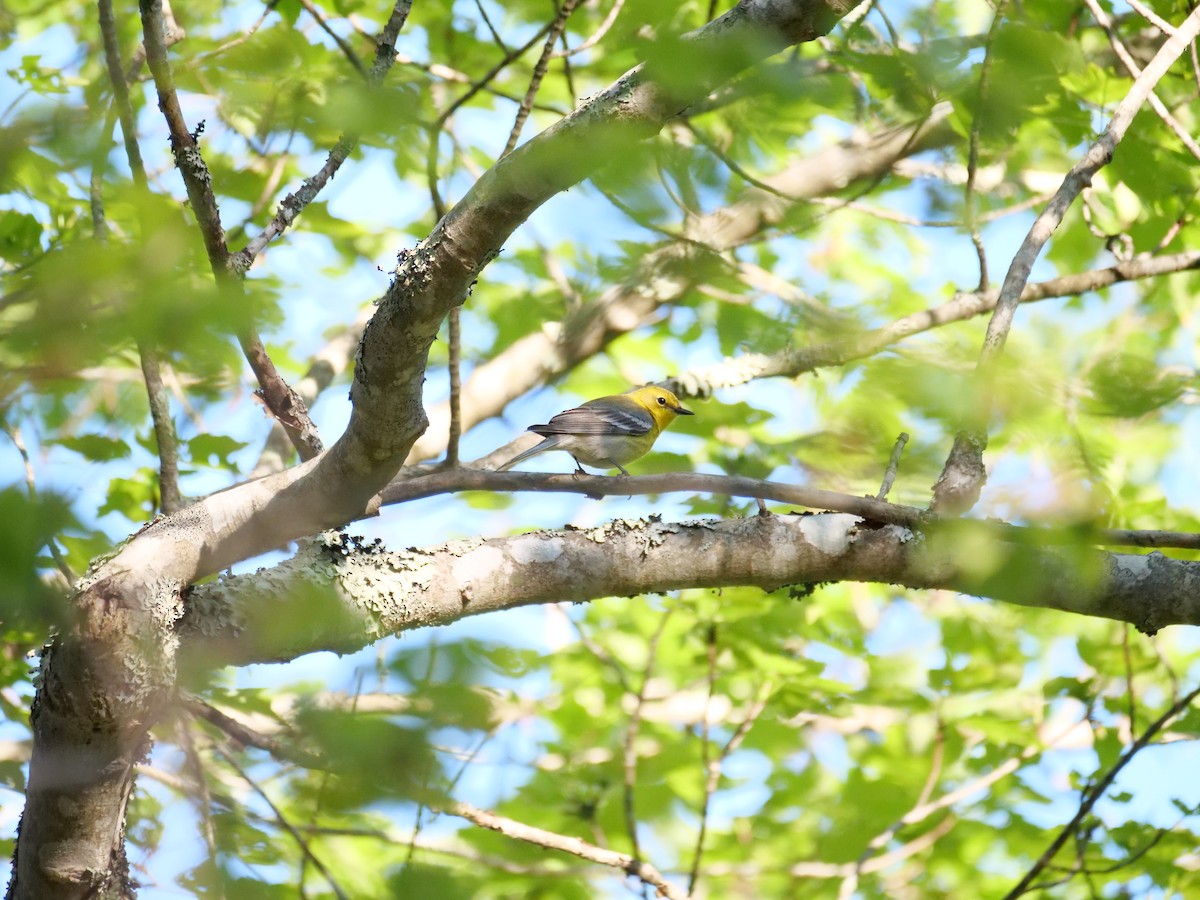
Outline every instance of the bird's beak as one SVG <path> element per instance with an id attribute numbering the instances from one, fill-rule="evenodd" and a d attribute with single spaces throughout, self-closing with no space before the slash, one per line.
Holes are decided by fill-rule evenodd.
<path id="1" fill-rule="evenodd" d="M 688 415 L 693 415 L 696 414 L 692 411 L 682 407 L 683 406 L 676 406 L 672 408 L 677 414 Z"/>

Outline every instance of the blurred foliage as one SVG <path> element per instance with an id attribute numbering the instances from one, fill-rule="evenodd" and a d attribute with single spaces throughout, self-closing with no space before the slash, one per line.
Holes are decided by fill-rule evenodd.
<path id="1" fill-rule="evenodd" d="M 1150 639 L 1122 625 L 944 593 L 837 584 L 703 591 L 522 611 L 388 641 L 314 680 L 302 660 L 287 670 L 197 676 L 199 698 L 265 737 L 257 750 L 184 713 L 158 727 L 159 746 L 128 810 L 131 859 L 195 896 L 564 898 L 625 895 L 624 875 L 435 812 L 452 798 L 651 862 L 682 888 L 697 868 L 697 897 L 1004 897 L 1077 811 L 1081 796 L 1197 678 L 1197 641 L 1178 627 Z M 63 621 L 66 572 L 75 575 L 160 509 L 158 447 L 142 382 L 139 347 L 156 348 L 176 426 L 183 493 L 197 496 L 249 477 L 270 425 L 255 406 L 236 336 L 254 324 L 291 383 L 387 284 L 386 270 L 434 225 L 429 177 L 451 204 L 499 157 L 534 72 L 551 6 L 543 1 L 415 3 L 386 83 L 368 90 L 354 62 L 369 69 L 390 3 L 346 0 L 317 7 L 208 0 L 174 5 L 187 37 L 170 50 L 186 117 L 200 137 L 231 250 L 242 248 L 347 132 L 358 144 L 335 181 L 259 259 L 238 294 L 216 288 L 143 67 L 130 85 L 150 189 L 135 186 L 114 118 L 93 3 L 2 3 L 0 45 L 9 80 L 0 100 L 0 424 L 29 441 L 30 493 L 22 459 L 4 442 L 0 489 L 0 787 L 18 793 L 25 785 L 31 652 Z M 512 406 L 500 431 L 510 434 L 573 402 L 748 354 L 836 346 L 977 287 L 980 267 L 964 222 L 978 216 L 993 287 L 1037 209 L 1132 84 L 1105 37 L 1075 0 L 1006 5 L 989 42 L 993 3 L 957 1 L 889 6 L 758 66 L 537 214 L 486 271 L 463 308 L 465 375 L 544 329 L 586 325 L 613 289 L 668 298 L 633 328 Z M 1019 312 L 999 381 L 982 516 L 1074 525 L 1197 531 L 1195 271 L 1032 304 Z M 911 433 L 892 499 L 923 506 L 963 414 L 981 401 L 968 380 L 984 332 L 983 318 L 929 330 L 859 359 L 689 399 L 699 415 L 678 424 L 634 473 L 702 469 L 874 495 L 898 432 Z M 1189 896 L 1200 890 L 1195 750 L 1200 714 L 1192 708 L 1138 755 L 1043 875 L 1055 897 Z M 1161 119 L 1147 111 L 1050 241 L 1034 280 L 1196 247 L 1200 168 Z M 551 61 L 520 139 L 527 140 L 652 54 L 672 77 L 666 42 L 707 20 L 710 2 L 582 2 L 558 46 L 588 48 Z M 907 165 L 813 201 L 763 194 L 762 184 L 836 142 L 922 121 L 944 100 L 951 114 Z M 623 515 L 622 497 L 597 506 L 474 493 L 440 500 L 436 514 L 385 511 L 397 541 L 417 543 Z M 1015 561 L 963 544 L 980 590 L 1019 596 L 1032 582 Z M 1197 133 L 1194 73 L 1178 64 L 1156 90 L 1189 132 Z M 757 506 L 735 497 L 663 498 L 667 515 L 753 515 Z M 729 244 L 703 245 L 730 212 L 755 202 L 775 212 Z M 1143 66 L 1162 36 L 1129 13 L 1116 26 Z M 135 7 L 115 7 L 125 66 L 141 39 Z M 447 348 L 430 351 L 429 403 L 446 396 Z M 464 435 L 464 459 L 495 447 L 497 429 Z M 972 139 L 979 158 L 973 211 L 963 187 Z M 1178 23 L 1188 4 L 1150 0 L 1156 14 Z M 310 615 L 277 625 L 303 645 Z M 1079 579 L 1092 576 L 1068 546 L 1061 565 Z"/>

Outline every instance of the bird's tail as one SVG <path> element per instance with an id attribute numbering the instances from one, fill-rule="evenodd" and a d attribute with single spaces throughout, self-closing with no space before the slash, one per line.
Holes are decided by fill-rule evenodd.
<path id="1" fill-rule="evenodd" d="M 558 445 L 558 441 L 557 437 L 547 437 L 531 448 L 515 456 L 499 466 L 494 470 L 499 472 L 506 471 L 522 461 L 546 451 L 554 448 Z"/>

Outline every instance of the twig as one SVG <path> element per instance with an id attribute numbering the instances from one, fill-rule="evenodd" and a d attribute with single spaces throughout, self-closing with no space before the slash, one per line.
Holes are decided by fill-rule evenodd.
<path id="1" fill-rule="evenodd" d="M 724 360 L 716 365 L 689 371 L 669 380 L 677 393 L 705 396 L 717 388 L 735 386 L 759 378 L 783 376 L 794 377 L 823 366 L 840 365 L 852 360 L 867 357 L 903 339 L 950 323 L 975 317 L 995 308 L 999 292 L 993 289 L 984 294 L 972 293 L 959 294 L 945 304 L 906 316 L 850 340 L 787 350 L 774 354 L 749 354 Z M 1120 283 L 1200 268 L 1200 250 L 1161 257 L 1141 256 L 1134 260 L 1109 267 L 1061 277 L 1025 286 L 1020 299 L 1023 304 L 1052 298 L 1074 296 Z"/>
<path id="2" fill-rule="evenodd" d="M 475 0 L 475 5 L 479 14 L 497 46 L 505 53 L 510 52 L 508 47 L 492 22 L 482 1 L 483 0 Z"/>
<path id="3" fill-rule="evenodd" d="M 257 33 L 281 0 L 268 0 L 263 4 L 263 9 L 258 19 L 245 29 L 240 35 L 225 42 L 211 50 L 195 54 L 191 59 L 189 68 L 193 67 L 206 60 L 219 55 L 246 42 Z"/>
<path id="4" fill-rule="evenodd" d="M 642 713 L 646 698 L 646 693 L 656 661 L 658 644 L 673 611 L 668 609 L 661 618 L 648 642 L 647 657 L 639 688 L 634 697 L 634 706 L 630 713 L 623 750 L 623 772 L 624 776 L 623 805 L 626 829 L 629 837 L 633 860 L 639 860 L 641 856 L 637 831 L 634 797 L 637 777 L 637 754 L 636 743 L 640 727 Z"/>
<path id="5" fill-rule="evenodd" d="M 440 80 L 460 84 L 472 84 L 472 78 L 463 72 L 441 63 L 425 63 L 403 54 L 397 53 L 394 60 L 399 64 L 412 67 Z M 517 105 L 521 102 L 521 96 L 491 85 L 485 85 L 483 91 Z M 550 113 L 559 117 L 567 115 L 569 110 L 556 105 L 545 103 L 535 103 L 533 109 Z"/>
<path id="6" fill-rule="evenodd" d="M 964 211 L 968 233 L 976 251 L 979 262 L 980 276 L 977 291 L 982 292 L 988 290 L 989 282 L 986 253 L 976 219 L 976 208 L 975 185 L 978 166 L 980 132 L 993 59 L 992 50 L 1003 18 L 1007 0 L 1002 0 L 997 5 L 985 40 L 984 53 L 976 95 L 976 115 L 973 116 L 968 148 L 967 179 L 964 190 Z"/>
<path id="7" fill-rule="evenodd" d="M 145 169 L 137 139 L 136 120 L 130 99 L 127 78 L 121 68 L 119 40 L 112 7 L 112 0 L 101 0 L 98 4 L 98 15 L 104 50 L 105 61 L 113 91 L 115 109 L 120 120 L 127 161 L 130 167 L 134 183 L 139 188 L 146 189 L 147 183 Z M 111 132 L 106 128 L 106 136 Z"/>
<path id="8" fill-rule="evenodd" d="M 1175 219 L 1159 241 L 1155 248 L 1154 253 L 1160 253 L 1173 242 L 1175 238 L 1189 220 L 1187 206 Z M 1194 43 L 1190 46 L 1194 49 L 1196 45 Z M 1193 194 L 1191 200 L 1194 200 L 1196 195 Z"/>
<path id="9" fill-rule="evenodd" d="M 575 47 L 566 47 L 552 54 L 552 58 L 562 58 L 567 59 L 593 47 L 605 36 L 615 22 L 626 0 L 616 0 L 609 12 L 594 34 Z M 711 21 L 713 15 L 709 14 L 708 20 Z M 566 38 L 564 34 L 563 40 L 565 45 Z"/>
<path id="10" fill-rule="evenodd" d="M 696 853 L 689 879 L 688 894 L 692 893 L 698 872 L 698 866 L 704 838 L 709 803 L 718 786 L 723 762 L 737 750 L 767 705 L 773 689 L 770 681 L 765 681 L 760 685 L 758 696 L 748 709 L 745 716 L 715 758 L 707 761 L 706 765 L 707 773 L 705 788 L 704 816 L 702 820 L 700 833 L 697 838 Z"/>
<path id="11" fill-rule="evenodd" d="M 584 631 L 582 625 L 568 615 L 561 605 L 556 605 L 551 608 L 557 610 L 576 633 L 581 645 L 599 660 L 609 666 L 621 687 L 623 692 L 627 694 L 634 693 L 629 684 L 625 669 L 612 655 L 608 650 L 597 643 Z"/>
<path id="12" fill-rule="evenodd" d="M 157 352 L 149 343 L 139 340 L 137 345 L 159 456 L 160 505 L 164 514 L 171 515 L 187 504 L 180 491 L 178 477 L 178 448 L 176 435 L 170 411 L 167 392 L 163 384 L 160 361 Z"/>
<path id="13" fill-rule="evenodd" d="M 707 685 L 707 692 L 701 720 L 701 758 L 706 775 L 704 797 L 700 813 L 700 820 L 687 887 L 688 896 L 694 894 L 699 875 L 707 831 L 709 810 L 712 797 L 719 783 L 720 767 L 713 765 L 710 740 L 710 715 L 716 688 L 716 669 L 718 625 L 712 621 L 708 626 L 706 635 Z M 712 774 L 716 770 L 716 777 Z"/>
<path id="14" fill-rule="evenodd" d="M 865 867 L 875 855 L 892 841 L 906 822 L 901 818 L 879 833 L 869 842 L 857 861 L 853 873 L 847 875 L 839 889 L 838 900 L 848 900 L 857 889 L 860 877 L 865 873 Z M 939 720 L 930 768 L 924 784 L 913 808 L 920 808 L 927 805 L 937 784 L 940 779 L 944 762 L 945 740 L 945 729 Z"/>
<path id="15" fill-rule="evenodd" d="M 474 748 L 462 756 L 459 767 L 444 789 L 445 794 L 450 795 L 487 744 L 495 735 L 500 725 L 497 725 L 484 734 Z M 404 866 L 408 868 L 412 863 L 417 849 L 422 849 L 417 841 L 422 826 L 421 817 L 426 805 L 422 802 L 418 807 L 417 815 L 412 834 L 408 843 Z M 433 809 L 434 819 L 438 814 L 440 810 Z"/>
<path id="16" fill-rule="evenodd" d="M 300 457 L 304 461 L 314 458 L 323 451 L 323 444 L 302 398 L 279 374 L 255 329 L 251 326 L 238 336 L 243 353 L 256 377 L 260 387 L 255 393 L 284 429 Z"/>
<path id="17" fill-rule="evenodd" d="M 38 494 L 36 484 L 35 472 L 21 433 L 20 429 L 14 425 L 10 428 L 5 426 L 4 430 L 18 451 L 23 463 L 27 493 L 32 500 L 36 500 Z M 76 576 L 59 549 L 55 539 L 51 536 L 46 538 L 46 544 L 59 571 L 68 586 L 73 586 L 76 582 Z"/>
<path id="18" fill-rule="evenodd" d="M 899 525 L 915 529 L 978 529 L 997 538 L 1055 546 L 1090 544 L 1152 548 L 1200 549 L 1200 533 L 1143 530 L 1059 528 L 1018 526 L 987 520 L 941 518 L 922 509 L 837 492 L 742 477 L 683 473 L 634 476 L 616 476 L 487 471 L 479 468 L 462 467 L 420 474 L 409 470 L 382 490 L 382 503 L 391 505 L 462 490 L 521 491 L 628 496 L 677 492 L 706 493 L 770 500 L 814 509 L 848 513 L 873 522 Z M 508 458 L 512 452 L 496 453 L 499 458 Z"/>
<path id="19" fill-rule="evenodd" d="M 1095 0 L 1083 0 L 1108 38 L 1112 49 L 1131 76 L 1136 79 L 1141 77 L 1142 71 L 1134 60 L 1132 55 L 1120 39 L 1115 30 L 1113 22 Z M 1182 124 L 1171 113 L 1152 89 L 1147 98 L 1153 110 L 1195 158 L 1200 159 L 1200 147 Z M 1169 27 L 1163 30 L 1172 38 L 1176 35 Z"/>
<path id="20" fill-rule="evenodd" d="M 922 799 L 896 822 L 888 831 L 893 835 L 902 827 L 920 823 L 939 811 L 948 808 L 989 787 L 1018 770 L 1023 762 L 1031 760 L 1046 749 L 1052 748 L 1073 732 L 1079 723 L 1073 723 L 1046 741 L 1042 746 L 1030 745 L 1018 754 L 1009 758 L 980 777 L 961 783 L 953 790 L 941 795 L 936 799 L 929 799 L 934 783 L 932 770 L 922 794 Z M 859 866 L 860 871 L 865 873 L 871 870 L 871 862 Z M 882 858 L 876 857 L 875 863 Z"/>
<path id="21" fill-rule="evenodd" d="M 939 822 L 928 831 L 883 855 L 875 857 L 862 866 L 862 874 L 870 874 L 890 868 L 927 850 L 953 829 L 957 821 L 952 814 Z M 857 863 L 799 862 L 783 868 L 783 873 L 795 879 L 823 879 L 844 878 L 853 873 Z M 762 868 L 732 865 L 724 866 L 713 865 L 704 871 L 705 876 L 710 878 L 725 877 L 755 877 L 762 873 Z"/>
<path id="22" fill-rule="evenodd" d="M 899 462 L 905 446 L 910 438 L 906 432 L 901 432 L 895 444 L 879 491 L 876 496 L 876 500 L 885 501 L 897 475 Z"/>
<path id="23" fill-rule="evenodd" d="M 827 207 L 837 210 L 847 210 L 871 216 L 886 221 L 922 228 L 948 228 L 959 229 L 967 226 L 966 219 L 925 219 L 855 200 L 848 201 L 829 197 L 817 197 L 803 201 L 819 206 Z M 974 225 L 990 223 L 1004 217 L 1016 214 L 1047 202 L 1053 195 L 1041 194 L 974 216 Z"/>
<path id="24" fill-rule="evenodd" d="M 977 364 L 976 375 L 980 396 L 975 410 L 959 433 L 934 490 L 933 508 L 940 511 L 960 513 L 973 506 L 986 479 L 982 456 L 987 443 L 987 430 L 992 408 L 990 389 L 1015 313 L 1035 261 L 1078 194 L 1109 161 L 1136 114 L 1145 102 L 1153 87 L 1200 31 L 1200 8 L 1192 12 L 1174 35 L 1168 38 L 1122 100 L 1105 130 L 1066 176 L 1055 195 L 1035 221 L 1014 257 L 1006 274 Z"/>
<path id="25" fill-rule="evenodd" d="M 567 21 L 581 0 L 565 0 L 557 13 L 546 35 L 542 53 L 534 67 L 527 91 L 518 109 L 511 131 L 500 157 L 506 156 L 515 148 L 521 131 L 529 115 L 530 110 L 553 55 L 553 47 L 565 28 Z"/>
<path id="26" fill-rule="evenodd" d="M 1101 229 L 1096 223 L 1094 217 L 1094 209 L 1097 205 L 1095 194 L 1092 188 L 1088 187 L 1081 192 L 1081 214 L 1089 232 L 1102 241 L 1105 248 L 1119 261 L 1126 261 L 1135 257 L 1136 251 L 1132 237 L 1126 232 L 1109 233 Z"/>
<path id="27" fill-rule="evenodd" d="M 447 440 L 446 465 L 450 467 L 457 466 L 459 461 L 459 443 L 462 430 L 460 396 L 461 398 L 461 306 L 454 306 L 448 315 L 448 356 L 450 421 Z"/>
<path id="28" fill-rule="evenodd" d="M 169 0 L 163 0 L 162 11 L 165 30 L 165 46 L 168 48 L 181 41 L 186 37 L 186 32 L 178 23 L 174 16 Z M 141 69 L 147 60 L 147 49 L 144 41 L 135 48 L 125 74 L 126 83 L 131 84 L 138 78 Z"/>
<path id="29" fill-rule="evenodd" d="M 1198 52 L 1196 43 L 1194 40 L 1189 47 L 1189 52 L 1193 75 L 1193 79 L 1197 85 L 1200 85 L 1200 52 Z"/>
<path id="30" fill-rule="evenodd" d="M 457 803 L 443 809 L 445 813 L 467 819 L 475 825 L 495 831 L 511 838 L 549 849 L 564 852 L 603 865 L 619 869 L 649 885 L 669 900 L 687 900 L 687 895 L 664 877 L 658 869 L 629 855 L 605 849 L 576 838 L 527 825 L 463 803 Z"/>
<path id="31" fill-rule="evenodd" d="M 304 856 L 321 874 L 339 900 L 349 900 L 330 871 L 315 854 L 306 839 L 271 799 L 264 789 L 236 762 L 233 752 L 215 745 L 214 750 L 222 756 L 226 762 L 264 802 L 269 807 L 277 822 L 294 840 Z"/>
<path id="32" fill-rule="evenodd" d="M 166 391 L 163 385 L 159 356 L 154 346 L 147 341 L 139 339 L 137 345 L 159 456 L 160 505 L 163 513 L 172 514 L 184 505 L 178 482 L 178 446 Z M 114 97 L 114 104 L 120 123 L 127 159 L 135 186 L 141 193 L 147 190 L 148 182 L 137 139 L 136 121 L 125 76 L 121 68 L 119 40 L 111 0 L 99 0 L 98 13 L 106 66 Z M 103 212 L 98 180 L 94 176 L 92 186 L 93 219 L 97 237 L 102 242 L 106 240 L 108 231 Z M 143 220 L 143 231 L 150 226 Z"/>
<path id="33" fill-rule="evenodd" d="M 1178 700 L 1180 689 L 1180 683 L 1178 674 L 1170 661 L 1164 655 L 1156 640 L 1151 640 L 1149 643 L 1158 661 L 1158 665 L 1160 670 L 1165 672 L 1171 684 L 1171 696 L 1173 701 Z"/>
<path id="34" fill-rule="evenodd" d="M 1139 0 L 1127 0 L 1128 5 L 1136 12 L 1150 22 L 1164 34 L 1169 35 L 1173 34 L 1175 30 L 1174 26 L 1157 15 L 1147 6 Z"/>
<path id="35" fill-rule="evenodd" d="M 1126 681 L 1127 711 L 1129 722 L 1130 735 L 1136 731 L 1136 720 L 1137 700 L 1135 688 L 1130 646 L 1130 634 L 1128 626 L 1123 626 L 1122 631 L 1122 650 Z"/>
<path id="36" fill-rule="evenodd" d="M 479 79 L 472 83 L 471 87 L 440 114 L 434 122 L 432 128 L 439 128 L 460 108 L 482 90 L 506 67 L 521 56 L 545 36 L 554 25 L 553 21 L 545 25 L 522 45 L 506 53 L 502 59 Z"/>
<path id="37" fill-rule="evenodd" d="M 445 214 L 447 207 L 438 187 L 439 177 L 438 158 L 440 137 L 444 123 L 440 122 L 434 122 L 429 126 L 425 166 L 425 175 L 433 213 L 435 221 L 441 221 Z"/>
<path id="38" fill-rule="evenodd" d="M 546 25 L 536 34 L 520 47 L 507 52 L 501 60 L 478 80 L 461 96 L 454 101 L 428 125 L 429 136 L 426 158 L 426 177 L 435 217 L 439 222 L 446 214 L 446 205 L 439 191 L 438 151 L 439 137 L 442 129 L 456 111 L 489 84 L 506 67 L 522 55 L 548 32 L 553 25 L 553 21 Z"/>
<path id="39" fill-rule="evenodd" d="M 369 74 L 353 49 L 329 24 L 325 16 L 315 6 L 310 0 L 299 0 L 300 4 L 312 17 L 316 22 L 319 28 L 333 40 L 336 45 L 353 68 L 365 79 L 369 78 Z"/>
<path id="40" fill-rule="evenodd" d="M 270 241 L 287 229 L 333 177 L 357 145 L 359 136 L 351 131 L 341 135 L 318 172 L 304 181 L 297 190 L 287 195 L 280 203 L 275 216 L 260 233 L 231 258 L 230 265 L 235 272 L 244 273 Z M 378 88 L 395 61 L 395 43 L 412 6 L 412 0 L 397 0 L 387 23 L 378 38 L 375 59 L 367 79 L 369 86 Z"/>
<path id="41" fill-rule="evenodd" d="M 1048 865 L 1111 785 L 1117 776 L 1166 724 L 1188 707 L 1200 693 L 1199 686 L 1168 708 L 1166 712 L 1147 727 L 1146 731 L 1141 735 L 1099 781 L 1083 792 L 1078 810 L 1021 880 L 1005 895 L 1004 900 L 1014 900 L 1026 892 L 1036 878 Z M 1194 11 L 1189 20 L 1198 16 Z M 1186 27 L 1186 21 L 1180 32 Z"/>
<path id="42" fill-rule="evenodd" d="M 176 721 L 177 742 L 184 755 L 185 763 L 196 786 L 196 791 L 187 791 L 187 796 L 194 801 L 208 857 L 206 865 L 215 867 L 217 859 L 217 847 L 213 822 L 213 799 L 203 763 L 191 730 L 192 718 L 188 715 L 180 715 Z M 218 900 L 225 895 L 217 883 L 215 887 Z"/>
<path id="43" fill-rule="evenodd" d="M 417 805 L 412 832 L 406 851 L 403 867 L 407 869 L 412 863 L 415 856 L 417 840 L 424 826 L 424 815 L 428 807 L 424 798 L 424 792 L 428 790 L 428 773 L 423 780 L 422 791 Z M 414 685 L 416 691 L 427 690 L 432 681 L 437 662 L 439 644 L 436 636 L 431 640 L 426 660 L 426 666 L 421 680 Z"/>
<path id="44" fill-rule="evenodd" d="M 265 734 L 234 718 L 198 696 L 185 693 L 181 695 L 181 703 L 191 716 L 206 721 L 242 747 L 252 747 L 266 752 L 280 760 L 296 762 L 309 768 L 324 768 L 325 764 L 316 756 L 306 751 L 300 751 L 293 740 L 281 740 Z"/>

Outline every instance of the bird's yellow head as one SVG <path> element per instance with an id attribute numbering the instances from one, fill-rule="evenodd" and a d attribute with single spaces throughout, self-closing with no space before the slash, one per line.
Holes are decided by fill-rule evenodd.
<path id="1" fill-rule="evenodd" d="M 678 415 L 695 415 L 692 411 L 683 407 L 674 393 L 664 388 L 651 385 L 629 391 L 626 395 L 637 402 L 647 410 L 654 419 L 657 431 L 661 431 L 673 422 Z"/>

